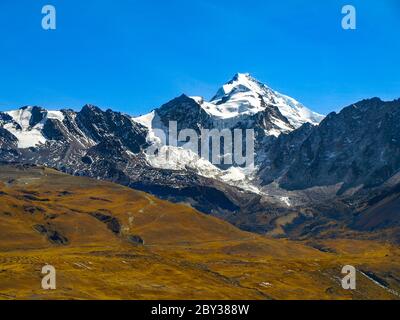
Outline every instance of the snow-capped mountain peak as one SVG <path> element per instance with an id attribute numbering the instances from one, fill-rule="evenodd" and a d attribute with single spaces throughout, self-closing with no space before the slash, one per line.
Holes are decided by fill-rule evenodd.
<path id="1" fill-rule="evenodd" d="M 165 160 L 159 161 L 151 156 L 146 158 L 151 166 L 159 168 L 181 170 L 185 168 L 190 168 L 196 171 L 200 176 L 212 177 L 233 185 L 241 184 L 241 188 L 249 189 L 253 187 L 251 182 L 253 171 L 249 170 L 241 175 L 237 175 L 243 169 L 234 165 L 226 171 L 214 165 L 207 159 L 199 159 L 197 154 L 190 153 L 181 146 L 172 146 L 158 136 L 159 130 L 163 131 L 164 135 L 168 134 L 168 122 L 173 121 L 177 122 L 178 128 L 195 130 L 197 132 L 202 129 L 254 129 L 259 148 L 256 152 L 256 166 L 263 160 L 263 151 L 261 146 L 266 136 L 278 136 L 283 133 L 288 133 L 308 122 L 314 125 L 318 124 L 324 117 L 311 111 L 295 100 L 279 93 L 247 74 L 238 72 L 232 79 L 221 87 L 213 98 L 209 101 L 199 96 L 188 97 L 183 95 L 170 101 L 149 114 L 132 119 L 133 121 L 146 127 L 148 131 L 147 140 L 150 144 L 154 144 L 167 150 L 171 160 L 168 164 Z M 234 170 L 235 174 L 228 170 Z"/>
<path id="2" fill-rule="evenodd" d="M 272 91 L 272 90 L 254 78 L 248 73 L 237 73 L 230 81 L 225 84 L 219 89 L 217 93 L 211 100 L 211 102 L 217 103 L 221 101 L 225 97 L 235 93 L 242 92 L 250 91 L 261 94 L 268 90 Z"/>
<path id="3" fill-rule="evenodd" d="M 323 116 L 310 110 L 294 99 L 285 95 L 281 94 L 262 83 L 247 73 L 237 73 L 230 81 L 225 84 L 218 90 L 216 95 L 210 101 L 211 107 L 208 103 L 205 111 L 219 118 L 224 119 L 246 115 L 252 115 L 263 111 L 270 105 L 277 107 L 282 114 L 287 118 L 292 126 L 296 128 L 307 122 L 316 125 L 323 119 Z"/>

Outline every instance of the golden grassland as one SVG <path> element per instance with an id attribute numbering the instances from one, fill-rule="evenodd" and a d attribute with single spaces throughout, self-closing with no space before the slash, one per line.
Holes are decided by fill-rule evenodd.
<path id="1" fill-rule="evenodd" d="M 371 241 L 341 239 L 316 241 L 312 244 L 325 250 L 318 250 L 302 242 L 271 238 L 242 231 L 223 221 L 200 213 L 185 205 L 179 205 L 160 200 L 150 195 L 115 184 L 85 178 L 69 176 L 50 169 L 6 166 L 0 166 L 0 299 L 399 299 L 400 285 L 400 249 L 392 244 Z M 358 269 L 356 290 L 348 291 L 341 288 L 341 268 L 349 263 Z M 57 289 L 48 291 L 41 289 L 41 269 L 46 264 L 52 264 L 57 270 Z M 35 230 L 35 225 L 43 225 L 68 239 L 68 243 L 63 245 L 51 243 L 47 237 Z M 117 219 L 120 225 L 119 232 L 111 231 L 107 224 L 93 217 L 93 213 L 100 213 Z M 135 244 L 128 240 L 130 236 L 139 236 L 145 244 Z"/>

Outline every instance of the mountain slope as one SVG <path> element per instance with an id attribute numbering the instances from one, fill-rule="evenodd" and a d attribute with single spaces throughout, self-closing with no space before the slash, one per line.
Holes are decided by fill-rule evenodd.
<path id="1" fill-rule="evenodd" d="M 200 213 L 184 205 L 178 205 L 162 201 L 150 195 L 114 184 L 86 178 L 69 176 L 53 170 L 41 167 L 7 165 L 0 168 L 0 299 L 397 299 L 400 288 L 399 277 L 399 251 L 397 247 L 368 241 L 339 240 L 327 242 L 301 243 L 283 240 L 271 239 L 241 231 L 223 221 Z M 350 262 L 361 271 L 380 281 L 384 286 L 379 285 L 359 272 L 356 291 L 343 291 L 339 280 L 341 267 Z M 57 270 L 57 290 L 44 291 L 40 288 L 41 268 L 46 264 L 52 264 Z"/>
<path id="2" fill-rule="evenodd" d="M 400 126 L 400 100 L 386 102 L 376 98 L 361 101 L 345 108 L 337 114 L 332 112 L 316 127 L 305 126 L 289 135 L 280 137 L 273 150 L 269 155 L 268 163 L 264 164 L 261 174 L 266 185 L 272 180 L 278 179 L 281 186 L 287 189 L 304 189 L 319 186 L 327 186 L 341 184 L 341 193 L 350 188 L 359 187 L 367 188 L 381 185 L 400 169 Z"/>

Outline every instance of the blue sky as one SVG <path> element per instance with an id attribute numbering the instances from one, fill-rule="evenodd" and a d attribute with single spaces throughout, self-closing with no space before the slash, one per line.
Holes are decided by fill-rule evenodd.
<path id="1" fill-rule="evenodd" d="M 295 98 L 314 110 L 325 114 L 364 98 L 378 96 L 384 99 L 400 98 L 400 0 L 350 0 L 346 1 L 284 0 L 274 1 L 256 0 L 145 0 L 84 0 L 0 0 L 0 110 L 35 104 L 54 109 L 67 107 L 78 109 L 86 102 L 136 115 L 144 113 L 183 93 L 210 97 L 237 72 L 247 72 L 273 88 Z M 57 10 L 57 30 L 47 32 L 41 28 L 41 7 L 47 4 L 53 4 Z M 341 25 L 341 7 L 346 4 L 353 4 L 357 10 L 357 30 L 342 30 Z"/>

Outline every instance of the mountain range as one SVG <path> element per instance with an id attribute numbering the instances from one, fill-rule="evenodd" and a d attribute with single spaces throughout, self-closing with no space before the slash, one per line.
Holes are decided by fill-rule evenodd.
<path id="1" fill-rule="evenodd" d="M 94 105 L 85 105 L 79 112 L 68 109 L 52 111 L 36 106 L 27 106 L 16 110 L 0 112 L 0 161 L 7 163 L 21 163 L 43 165 L 74 175 L 106 180 L 151 193 L 162 199 L 188 204 L 202 212 L 222 218 L 243 230 L 297 239 L 359 236 L 399 241 L 400 217 L 397 212 L 400 204 L 400 100 L 386 101 L 376 98 L 362 100 L 324 117 L 312 111 L 294 99 L 279 93 L 246 74 L 238 74 L 220 88 L 211 100 L 183 95 L 168 102 L 146 115 L 135 117 L 110 110 L 104 111 Z M 216 165 L 179 145 L 173 146 L 163 143 L 158 134 L 161 130 L 168 135 L 170 121 L 177 121 L 178 130 L 192 129 L 199 133 L 204 129 L 255 129 L 255 166 L 250 168 L 237 165 Z M 162 161 L 145 153 L 148 147 L 155 145 L 168 151 L 168 161 Z"/>

